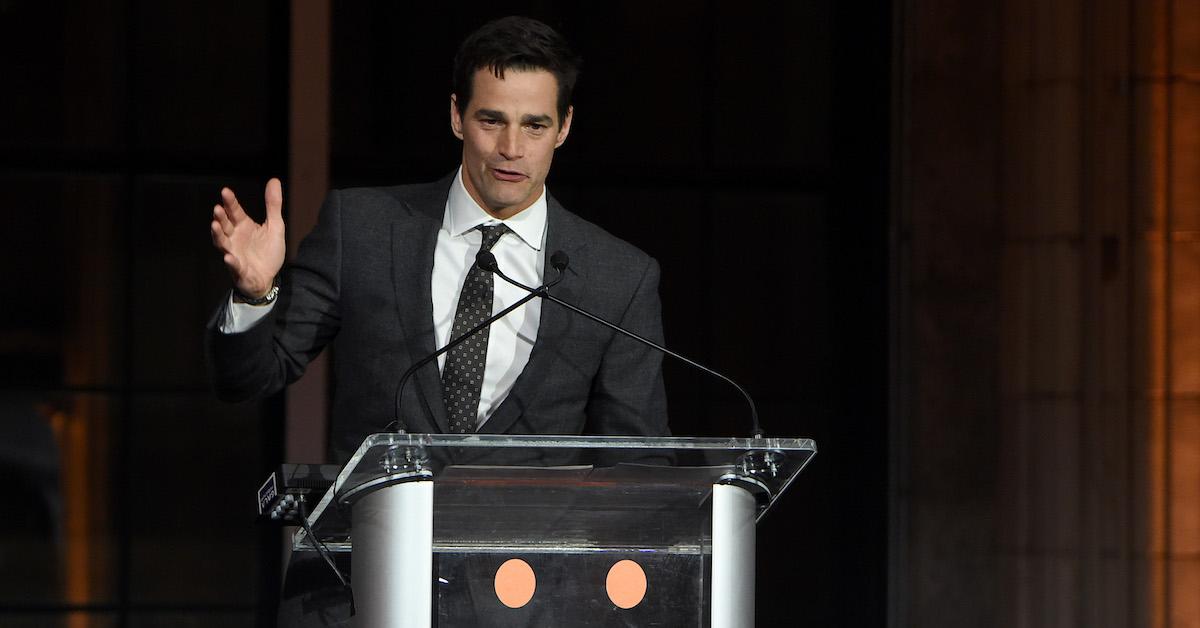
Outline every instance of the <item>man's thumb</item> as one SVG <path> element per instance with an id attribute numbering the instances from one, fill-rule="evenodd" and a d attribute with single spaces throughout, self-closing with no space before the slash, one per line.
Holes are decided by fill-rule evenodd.
<path id="1" fill-rule="evenodd" d="M 271 178 L 266 185 L 265 194 L 265 200 L 267 212 L 267 219 L 270 221 L 282 221 L 282 211 L 283 197 L 281 181 L 277 178 Z"/>

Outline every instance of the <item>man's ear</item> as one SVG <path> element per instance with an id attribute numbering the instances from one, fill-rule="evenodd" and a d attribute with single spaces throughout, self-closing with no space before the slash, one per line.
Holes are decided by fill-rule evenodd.
<path id="1" fill-rule="evenodd" d="M 565 117 L 558 131 L 555 148 L 559 147 L 565 142 L 570 131 L 571 124 L 573 117 L 573 106 L 569 106 Z"/>
<path id="2" fill-rule="evenodd" d="M 450 94 L 450 121 L 453 134 L 460 140 L 464 140 L 462 118 L 457 106 L 457 101 L 456 94 Z"/>

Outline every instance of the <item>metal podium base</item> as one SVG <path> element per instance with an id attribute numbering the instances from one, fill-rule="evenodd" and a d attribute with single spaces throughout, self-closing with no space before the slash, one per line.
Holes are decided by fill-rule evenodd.
<path id="1" fill-rule="evenodd" d="M 756 502 L 753 495 L 743 488 L 733 485 L 718 484 L 713 486 L 712 513 L 712 551 L 711 628 L 754 628 L 755 551 Z"/>
<path id="2" fill-rule="evenodd" d="M 382 628 L 386 627 L 429 628 L 432 620 L 433 502 L 433 481 L 424 480 L 393 484 L 358 498 L 353 507 L 353 557 L 352 582 L 357 609 L 354 625 L 358 628 Z"/>

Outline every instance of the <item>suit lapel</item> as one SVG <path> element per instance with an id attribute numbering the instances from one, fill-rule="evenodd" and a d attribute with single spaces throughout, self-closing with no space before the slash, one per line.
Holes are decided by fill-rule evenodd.
<path id="1" fill-rule="evenodd" d="M 402 201 L 412 213 L 411 218 L 394 221 L 392 225 L 392 247 L 394 287 L 399 319 L 410 358 L 415 361 L 435 352 L 435 338 L 432 308 L 431 279 L 438 233 L 441 226 L 449 188 L 453 181 L 451 177 L 421 189 Z M 437 361 L 433 360 L 419 369 L 407 386 L 416 391 L 416 400 L 407 393 L 401 403 L 401 416 L 406 422 L 405 429 L 410 432 L 428 432 L 443 433 L 448 431 L 448 420 L 444 405 Z"/>
<path id="2" fill-rule="evenodd" d="M 558 305 L 543 300 L 537 336 L 527 364 L 516 380 L 509 394 L 488 420 L 478 429 L 482 433 L 505 433 L 537 397 L 557 359 L 557 349 L 572 320 L 573 313 Z M 555 251 L 564 251 L 570 258 L 570 265 L 562 282 L 550 291 L 553 295 L 571 303 L 577 303 L 582 286 L 586 285 L 586 241 L 579 230 L 576 218 L 565 210 L 553 197 L 548 197 L 547 216 L 547 232 L 543 278 L 552 279 L 556 272 L 550 266 L 550 258 Z"/>

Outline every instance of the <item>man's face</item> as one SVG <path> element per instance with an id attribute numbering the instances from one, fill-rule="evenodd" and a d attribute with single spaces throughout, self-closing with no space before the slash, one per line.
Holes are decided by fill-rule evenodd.
<path id="1" fill-rule="evenodd" d="M 469 194 L 483 208 L 497 218 L 506 219 L 527 208 L 538 198 L 551 165 L 554 150 L 564 142 L 570 130 L 572 111 L 561 122 L 557 117 L 557 81 L 553 74 L 544 70 L 521 71 L 507 70 L 504 79 L 498 79 L 488 68 L 477 70 L 473 78 L 473 92 L 466 111 L 459 113 L 455 95 L 451 95 L 451 123 L 454 134 L 463 141 L 463 183 Z"/>

